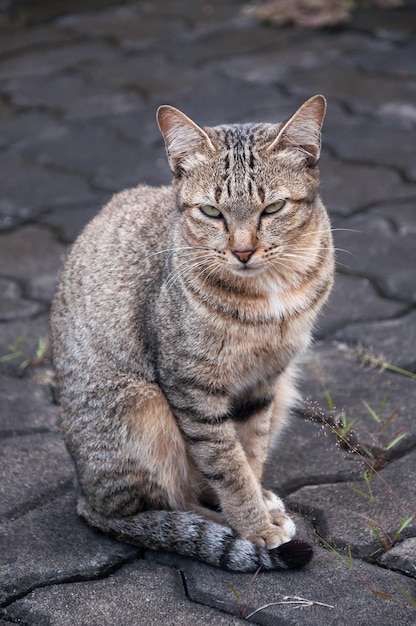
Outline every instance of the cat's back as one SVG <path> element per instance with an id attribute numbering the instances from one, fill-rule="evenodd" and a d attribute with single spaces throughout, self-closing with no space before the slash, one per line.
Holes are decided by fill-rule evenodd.
<path id="1" fill-rule="evenodd" d="M 159 246 L 163 241 L 164 231 L 169 227 L 173 214 L 172 206 L 174 202 L 172 188 L 168 186 L 157 188 L 143 185 L 128 189 L 114 195 L 109 202 L 85 228 L 76 241 L 70 255 L 70 259 L 80 255 L 85 258 L 87 256 L 92 263 L 100 255 L 99 264 L 112 254 L 131 261 L 131 256 L 137 257 L 138 252 L 144 261 L 146 251 Z"/>
<path id="2" fill-rule="evenodd" d="M 74 244 L 62 268 L 58 289 L 52 305 L 51 323 L 57 362 L 64 367 L 67 362 L 86 358 L 86 347 L 94 342 L 97 356 L 99 352 L 98 346 L 105 343 L 106 350 L 114 359 L 128 363 L 128 354 L 137 351 L 137 328 L 153 296 L 158 293 L 161 272 L 171 245 L 169 239 L 174 218 L 172 189 L 168 187 L 154 188 L 142 185 L 115 195 L 96 217 L 85 228 Z"/>

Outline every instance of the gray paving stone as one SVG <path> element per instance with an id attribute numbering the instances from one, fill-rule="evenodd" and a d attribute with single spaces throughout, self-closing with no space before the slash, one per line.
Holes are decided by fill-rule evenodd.
<path id="1" fill-rule="evenodd" d="M 407 311 L 408 304 L 381 297 L 368 279 L 338 274 L 328 302 L 318 320 L 315 333 L 315 337 L 325 337 L 341 328 L 350 324 L 363 321 L 380 320 L 388 318 L 393 318 Z"/>
<path id="2" fill-rule="evenodd" d="M 10 354 L 17 342 L 17 350 L 22 353 L 15 358 L 0 363 L 0 374 L 4 374 L 10 376 L 21 376 L 26 372 L 19 367 L 27 359 L 32 360 L 35 358 L 40 339 L 48 341 L 49 327 L 49 313 L 42 313 L 32 318 L 21 318 L 1 323 L 0 356 Z M 32 368 L 34 373 L 37 368 Z"/>
<path id="3" fill-rule="evenodd" d="M 354 346 L 358 345 L 376 357 L 380 355 L 383 359 L 392 364 L 414 372 L 416 371 L 416 356 L 414 348 L 416 344 L 416 310 L 413 311 L 397 319 L 374 322 L 362 322 L 347 327 L 337 332 L 333 338 L 346 342 Z"/>
<path id="4" fill-rule="evenodd" d="M 397 211 L 397 201 L 416 196 L 416 189 L 414 185 L 404 183 L 396 171 L 384 167 L 368 166 L 361 164 L 356 164 L 343 161 L 328 153 L 324 148 L 320 161 L 321 181 L 321 195 L 327 207 L 330 212 L 346 216 L 382 202 L 388 202 L 399 214 L 402 210 Z M 329 99 L 328 112 L 332 107 L 332 103 Z M 324 127 L 324 147 L 325 145 L 325 125 Z"/>
<path id="5" fill-rule="evenodd" d="M 21 290 L 16 282 L 6 279 L 0 278 L 0 322 L 2 321 L 32 316 L 45 309 L 40 303 L 39 303 L 23 298 L 22 295 Z"/>
<path id="6" fill-rule="evenodd" d="M 90 40 L 92 41 L 76 41 L 58 46 L 54 50 L 52 55 L 49 48 L 45 47 L 33 50 L 23 51 L 9 58 L 3 59 L 0 63 L 0 79 L 4 80 L 11 78 L 51 75 L 60 71 L 71 69 L 91 60 L 98 57 L 103 60 L 113 58 L 116 52 L 110 44 Z"/>
<path id="7" fill-rule="evenodd" d="M 48 389 L 30 381 L 0 375 L 0 395 L 2 402 L 0 417 L 0 437 L 28 433 L 38 430 L 52 430 L 57 431 L 58 408 L 51 404 L 52 400 L 51 395 Z"/>
<path id="8" fill-rule="evenodd" d="M 71 626 L 75 623 L 93 626 L 112 626 L 117 623 L 126 626 L 148 625 L 185 626 L 192 624 L 214 624 L 222 626 L 240 623 L 237 619 L 224 615 L 217 610 L 191 603 L 186 599 L 180 573 L 153 563 L 142 561 L 124 567 L 104 580 L 86 581 L 82 583 L 68 583 L 35 590 L 27 596 L 7 607 L 6 614 L 12 618 L 27 622 L 34 626 L 44 626 L 46 619 L 49 626 Z"/>
<path id="9" fill-rule="evenodd" d="M 373 278 L 384 296 L 401 300 L 410 304 L 416 303 L 416 283 L 413 269 L 416 265 L 416 236 L 409 233 L 399 235 L 394 229 L 387 219 L 377 215 L 360 214 L 343 220 L 339 218 L 332 220 L 335 227 L 334 236 L 335 246 L 340 249 L 337 255 L 338 260 L 342 265 L 342 271 L 365 277 Z"/>
<path id="10" fill-rule="evenodd" d="M 285 95 L 278 92 L 271 86 L 260 85 L 255 89 L 249 84 L 229 79 L 207 84 L 207 88 L 202 91 L 198 90 L 191 94 L 179 95 L 170 103 L 181 109 L 194 120 L 202 126 L 215 125 L 222 123 L 232 123 L 270 121 L 281 121 L 296 110 L 296 103 Z"/>
<path id="11" fill-rule="evenodd" d="M 164 103 L 169 103 L 180 94 L 191 95 L 200 88 L 201 84 L 206 85 L 220 80 L 214 68 L 210 66 L 198 67 L 188 64 L 175 64 L 161 48 L 157 51 L 151 50 L 142 51 L 122 58 L 117 58 L 104 65 L 97 60 L 82 68 L 82 74 L 85 80 L 91 88 L 101 93 L 104 87 L 110 92 L 123 93 L 123 89 L 129 93 L 142 94 L 147 102 L 154 102 L 155 106 Z M 136 113 L 136 118 L 140 117 Z"/>
<path id="12" fill-rule="evenodd" d="M 395 227 L 400 235 L 408 235 L 406 234 L 416 235 L 416 222 L 415 218 L 416 212 L 416 196 L 414 196 L 412 200 L 398 204 L 394 203 L 389 203 L 385 205 L 377 205 L 368 213 L 382 216 L 389 220 Z"/>
<path id="13" fill-rule="evenodd" d="M 370 117 L 358 116 L 350 116 L 343 125 L 333 124 L 327 122 L 325 126 L 325 142 L 339 157 L 360 163 L 390 166 L 398 170 L 410 181 L 416 182 L 416 167 L 412 159 L 413 151 L 409 137 L 409 129 L 405 119 L 403 123 L 398 120 L 393 121 L 387 117 L 374 115 Z"/>
<path id="14" fill-rule="evenodd" d="M 400 96 L 398 92 L 396 82 L 380 73 L 376 74 L 367 73 L 364 81 L 361 69 L 340 63 L 338 59 L 314 69 L 313 73 L 308 70 L 294 71 L 291 75 L 291 92 L 308 95 L 313 91 L 326 94 L 328 98 L 339 100 L 348 104 L 356 112 L 377 113 L 389 102 L 396 102 L 405 103 L 410 105 L 414 102 L 416 94 L 416 81 L 410 77 L 406 79 L 400 90 Z M 389 53 L 394 57 L 394 50 Z"/>
<path id="15" fill-rule="evenodd" d="M 381 66 L 383 73 L 389 73 L 395 76 L 399 76 L 403 78 L 416 75 L 416 69 L 413 61 L 416 50 L 416 43 L 413 38 L 408 38 L 410 39 L 395 48 L 394 54 L 390 54 L 390 50 L 369 52 L 361 57 L 359 63 L 362 68 L 373 71 L 378 71 Z"/>
<path id="16" fill-rule="evenodd" d="M 382 553 L 384 546 L 389 546 L 398 531 L 403 520 L 413 515 L 416 508 L 416 490 L 414 476 L 416 464 L 416 450 L 374 474 L 368 483 L 363 479 L 354 482 L 323 485 L 313 485 L 302 488 L 287 498 L 289 505 L 299 507 L 300 512 L 306 512 L 313 520 L 318 533 L 327 543 L 338 548 L 350 546 L 355 556 L 371 558 Z M 403 536 L 416 536 L 416 522 L 414 518 L 403 532 Z"/>
<path id="17" fill-rule="evenodd" d="M 62 126 L 55 132 L 29 139 L 16 145 L 15 151 L 29 158 L 34 159 L 41 165 L 53 166 L 87 176 L 92 177 L 95 181 L 99 180 L 106 190 L 114 191 L 137 184 L 139 180 L 139 152 L 136 145 L 118 140 L 114 132 L 99 121 L 80 121 L 69 126 Z M 146 163 L 145 158 L 141 155 L 142 163 Z"/>
<path id="18" fill-rule="evenodd" d="M 10 233 L 4 233 L 0 235 L 0 265 L 8 276 L 17 279 L 29 282 L 29 292 L 33 297 L 45 300 L 51 299 L 56 287 L 57 271 L 61 264 L 65 253 L 65 247 L 57 241 L 53 234 L 45 228 L 37 226 L 27 226 Z"/>
<path id="19" fill-rule="evenodd" d="M 80 233 L 84 226 L 94 217 L 110 198 L 110 193 L 108 198 L 103 197 L 102 200 L 93 205 L 87 205 L 71 207 L 63 207 L 43 214 L 38 222 L 52 227 L 58 233 L 60 241 L 72 243 Z"/>
<path id="20" fill-rule="evenodd" d="M 399 571 L 415 578 L 416 576 L 416 537 L 412 537 L 407 539 L 406 539 L 392 548 L 381 556 L 379 560 L 382 564 L 393 570 Z"/>
<path id="21" fill-rule="evenodd" d="M 362 475 L 363 464 L 357 456 L 340 449 L 335 436 L 327 426 L 297 417 L 292 417 L 289 427 L 278 440 L 273 452 L 266 465 L 263 480 L 265 486 L 283 497 L 305 485 L 353 480 Z M 302 384 L 300 384 L 300 391 L 302 391 Z"/>
<path id="22" fill-rule="evenodd" d="M 243 596 L 242 605 L 248 604 L 246 615 L 262 607 L 249 621 L 270 626 L 296 626 L 300 624 L 334 626 L 338 624 L 348 624 L 354 615 L 354 624 L 374 626 L 399 623 L 410 626 L 414 623 L 414 613 L 404 601 L 403 606 L 379 597 L 374 592 L 389 594 L 398 600 L 402 599 L 396 588 L 397 582 L 414 597 L 414 582 L 406 577 L 357 560 L 353 560 L 353 567 L 349 567 L 334 554 L 317 546 L 311 564 L 302 570 L 293 572 L 275 572 L 261 573 L 246 592 L 252 576 L 219 571 L 188 559 L 177 559 L 176 565 L 183 572 L 189 599 L 213 607 L 238 615 L 236 599 L 228 585 L 232 585 Z M 297 597 L 311 602 L 303 606 L 291 602 Z M 320 606 L 312 601 L 324 603 L 331 606 Z"/>
<path id="23" fill-rule="evenodd" d="M 82 14 L 70 15 L 60 19 L 57 23 L 62 27 L 69 28 L 75 32 L 90 35 L 108 37 L 120 41 L 137 42 L 143 48 L 145 43 L 170 37 L 186 30 L 187 24 L 185 17 L 171 15 L 169 19 L 161 20 L 160 9 L 155 11 L 150 3 L 142 5 L 118 6 L 102 10 L 98 14 L 94 12 Z"/>
<path id="24" fill-rule="evenodd" d="M 23 111 L 15 111 L 11 114 L 0 117 L 0 149 L 4 149 L 10 147 L 16 142 L 32 135 L 37 135 L 45 129 L 56 124 L 49 114 L 35 110 L 29 110 Z"/>
<path id="25" fill-rule="evenodd" d="M 382 450 L 400 434 L 405 432 L 405 437 L 393 449 L 398 454 L 403 450 L 408 450 L 416 444 L 416 426 L 414 418 L 414 399 L 415 381 L 407 377 L 392 372 L 366 368 L 345 343 L 327 342 L 316 346 L 304 368 L 303 384 L 301 388 L 303 396 L 307 399 L 306 406 L 308 410 L 325 417 L 331 414 L 336 417 L 344 410 L 348 422 L 355 420 L 353 429 L 359 441 L 368 447 L 373 447 L 377 450 Z M 380 418 L 380 424 L 373 418 L 365 403 L 371 407 Z M 334 408 L 331 413 L 325 393 L 329 394 Z M 397 411 L 394 418 L 388 422 L 388 418 Z"/>
<path id="26" fill-rule="evenodd" d="M 66 489 L 73 479 L 73 466 L 59 433 L 39 433 L 6 438 L 0 442 L 0 466 L 2 479 L 0 485 L 0 520 L 10 519 L 22 513 Z"/>
<path id="27" fill-rule="evenodd" d="M 95 192 L 90 188 L 86 180 L 67 172 L 49 169 L 29 162 L 15 155 L 10 155 L 0 170 L 0 182 L 2 189 L 2 196 L 0 200 L 0 230 L 4 230 L 21 222 L 35 217 L 39 213 L 50 208 L 76 202 L 91 202 L 96 196 Z"/>
<path id="28" fill-rule="evenodd" d="M 88 86 L 79 74 L 74 73 L 70 73 L 56 76 L 52 82 L 50 76 L 44 76 L 22 77 L 12 79 L 7 82 L 4 89 L 14 106 L 25 107 L 45 107 L 57 110 L 66 110 L 71 108 L 80 96 L 89 91 Z"/>
<path id="29" fill-rule="evenodd" d="M 74 38 L 73 34 L 58 28 L 51 24 L 46 26 L 39 25 L 37 28 L 15 28 L 8 32 L 2 32 L 1 43 L 1 50 L 3 54 L 11 55 L 21 51 L 27 48 L 31 48 L 39 45 L 43 46 L 48 45 L 56 45 Z"/>
<path id="30" fill-rule="evenodd" d="M 301 31 L 294 29 L 273 29 L 279 41 L 272 49 L 248 54 L 240 54 L 218 62 L 218 69 L 227 76 L 249 82 L 255 85 L 264 84 L 288 83 L 291 91 L 294 70 L 299 69 L 314 75 L 320 67 L 331 60 L 338 65 L 345 59 L 350 60 L 351 56 L 364 55 L 381 49 L 391 51 L 391 45 L 381 42 L 373 41 L 359 33 L 350 32 L 338 33 L 334 36 L 331 32 Z M 318 93 L 316 87 L 312 84 L 311 93 Z"/>
<path id="31" fill-rule="evenodd" d="M 76 495 L 72 492 L 54 499 L 14 520 L 8 521 L 0 525 L 0 541 L 2 558 L 0 565 L 0 603 L 10 602 L 18 596 L 24 594 L 37 587 L 70 580 L 80 580 L 102 576 L 120 564 L 140 554 L 138 549 L 116 541 L 91 529 L 76 515 Z M 85 620 L 79 620 L 78 624 L 85 624 Z"/>

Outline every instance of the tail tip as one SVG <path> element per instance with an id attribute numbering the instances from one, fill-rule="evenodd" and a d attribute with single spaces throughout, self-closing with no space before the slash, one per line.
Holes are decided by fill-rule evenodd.
<path id="1" fill-rule="evenodd" d="M 279 557 L 285 564 L 288 569 L 299 569 L 305 566 L 311 559 L 313 555 L 313 549 L 311 545 L 304 541 L 295 539 L 282 544 L 277 548 L 275 550 Z"/>

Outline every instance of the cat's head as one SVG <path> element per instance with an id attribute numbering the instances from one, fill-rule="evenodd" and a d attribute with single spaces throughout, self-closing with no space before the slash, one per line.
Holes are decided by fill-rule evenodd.
<path id="1" fill-rule="evenodd" d="M 248 277 L 264 270 L 286 274 L 289 266 L 296 271 L 296 241 L 300 250 L 305 250 L 308 245 L 305 233 L 319 230 L 319 218 L 326 215 L 319 197 L 319 176 L 317 165 L 320 156 L 321 128 L 326 108 L 325 97 L 318 95 L 305 102 L 289 120 L 283 123 L 228 125 L 201 128 L 176 108 L 166 105 L 158 109 L 157 117 L 160 129 L 164 137 L 170 166 L 173 174 L 185 243 L 197 250 L 214 272 L 223 269 L 237 275 Z M 309 253 L 299 255 L 298 266 L 301 259 L 309 259 Z M 300 266 L 309 265 L 305 260 Z"/>

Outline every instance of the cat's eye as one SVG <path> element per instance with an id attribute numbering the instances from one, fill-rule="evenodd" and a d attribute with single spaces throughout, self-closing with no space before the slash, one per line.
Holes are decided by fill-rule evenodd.
<path id="1" fill-rule="evenodd" d="M 215 207 L 211 205 L 201 205 L 199 208 L 203 214 L 211 218 L 218 218 L 222 217 L 222 215 L 220 211 Z"/>
<path id="2" fill-rule="evenodd" d="M 285 200 L 280 200 L 278 201 L 273 203 L 269 205 L 264 209 L 263 214 L 270 215 L 276 213 L 281 210 L 284 206 L 286 202 Z"/>

